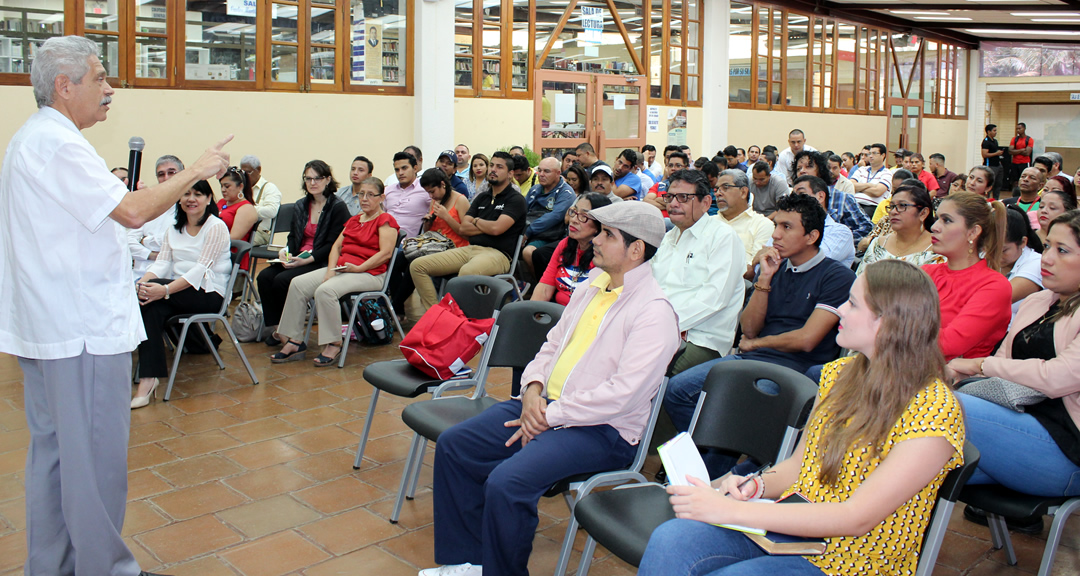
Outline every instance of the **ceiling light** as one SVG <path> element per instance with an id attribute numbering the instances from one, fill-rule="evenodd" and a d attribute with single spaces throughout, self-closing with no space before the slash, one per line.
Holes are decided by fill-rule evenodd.
<path id="1" fill-rule="evenodd" d="M 1021 34 L 1028 35 L 1032 34 L 1045 35 L 1068 36 L 1076 36 L 1080 35 L 1080 31 L 1041 31 L 1035 32 L 1024 30 L 992 29 L 967 29 L 964 31 L 971 33 L 980 35 L 999 34 Z"/>
<path id="2" fill-rule="evenodd" d="M 931 11 L 909 10 L 889 10 L 890 13 L 897 14 L 911 15 L 934 16 L 949 16 L 952 15 L 948 12 L 935 12 Z"/>
<path id="3" fill-rule="evenodd" d="M 913 19 L 920 20 L 947 21 L 970 21 L 973 19 L 966 17 L 947 17 L 933 16 L 927 17 L 921 16 L 917 16 Z"/>
<path id="4" fill-rule="evenodd" d="M 1080 23 L 1080 18 L 1032 18 L 1031 22 L 1052 23 Z"/>
<path id="5" fill-rule="evenodd" d="M 1012 12 L 1011 16 L 1028 17 L 1048 17 L 1065 16 L 1080 17 L 1080 13 L 1072 12 Z"/>

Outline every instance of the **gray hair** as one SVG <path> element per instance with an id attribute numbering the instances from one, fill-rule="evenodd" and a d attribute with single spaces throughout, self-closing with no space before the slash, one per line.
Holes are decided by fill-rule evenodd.
<path id="1" fill-rule="evenodd" d="M 157 159 L 155 166 L 155 170 L 161 166 L 166 163 L 171 163 L 175 165 L 181 171 L 185 169 L 185 167 L 181 160 L 175 156 L 171 155 L 164 155 Z"/>
<path id="2" fill-rule="evenodd" d="M 246 155 L 241 158 L 240 165 L 248 165 L 255 169 L 261 169 L 261 163 L 259 158 L 253 155 Z"/>
<path id="3" fill-rule="evenodd" d="M 733 169 L 727 169 L 722 172 L 720 176 L 731 176 L 733 185 L 740 188 L 749 186 L 749 179 L 744 171 Z"/>
<path id="4" fill-rule="evenodd" d="M 1062 155 L 1056 152 L 1045 152 L 1044 156 L 1048 157 L 1052 162 L 1057 164 L 1060 170 L 1064 168 L 1063 159 Z"/>
<path id="5" fill-rule="evenodd" d="M 49 37 L 39 48 L 32 64 L 30 76 L 38 109 L 53 105 L 55 94 L 55 80 L 60 76 L 64 76 L 77 86 L 90 71 L 89 58 L 99 55 L 99 44 L 80 36 Z"/>

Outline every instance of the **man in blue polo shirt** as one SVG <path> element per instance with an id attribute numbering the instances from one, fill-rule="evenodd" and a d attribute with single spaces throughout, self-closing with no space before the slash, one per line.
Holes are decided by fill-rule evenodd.
<path id="1" fill-rule="evenodd" d="M 634 168 L 637 163 L 637 153 L 632 149 L 623 149 L 616 160 L 614 168 L 614 193 L 621 198 L 626 199 L 640 199 L 644 197 L 645 192 L 641 190 L 641 180 L 639 176 L 634 173 Z"/>
<path id="2" fill-rule="evenodd" d="M 733 359 L 750 359 L 783 365 L 804 374 L 811 367 L 834 360 L 840 352 L 835 340 L 839 320 L 837 309 L 847 298 L 855 276 L 851 269 L 825 256 L 820 250 L 827 214 L 816 199 L 809 195 L 793 194 L 779 198 L 773 217 L 775 228 L 772 236 L 773 246 L 758 253 L 760 271 L 753 285 L 753 294 L 739 318 L 743 334 L 738 344 L 739 352 L 689 368 L 670 380 L 663 404 L 677 430 L 687 431 L 707 374 L 715 363 Z M 712 478 L 722 475 L 737 462 L 734 456 L 713 452 L 704 457 Z"/>

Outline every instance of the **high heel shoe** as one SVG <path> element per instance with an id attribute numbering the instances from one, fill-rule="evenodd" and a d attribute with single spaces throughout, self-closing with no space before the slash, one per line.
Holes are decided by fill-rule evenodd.
<path id="1" fill-rule="evenodd" d="M 154 379 L 154 382 L 150 390 L 146 396 L 135 396 L 131 401 L 130 405 L 132 410 L 144 407 L 149 404 L 151 394 L 156 400 L 157 394 L 157 389 L 161 379 Z"/>
<path id="2" fill-rule="evenodd" d="M 307 349 L 307 343 L 298 343 L 290 340 L 289 342 L 297 346 L 297 350 L 290 353 L 278 352 L 270 356 L 271 363 L 277 364 L 291 362 L 301 360 L 305 358 Z"/>

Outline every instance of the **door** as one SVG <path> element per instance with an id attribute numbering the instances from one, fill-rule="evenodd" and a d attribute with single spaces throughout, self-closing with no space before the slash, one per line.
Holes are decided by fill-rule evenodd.
<path id="1" fill-rule="evenodd" d="M 886 102 L 889 112 L 887 143 L 890 153 L 900 148 L 904 148 L 908 150 L 919 152 L 921 144 L 921 124 L 922 102 L 916 99 L 888 98 Z"/>
<path id="2" fill-rule="evenodd" d="M 624 148 L 639 150 L 645 143 L 645 111 L 640 77 L 539 70 L 536 74 L 537 90 L 535 94 L 534 149 L 543 156 L 563 153 L 583 143 L 590 143 L 603 161 L 611 164 Z"/>

